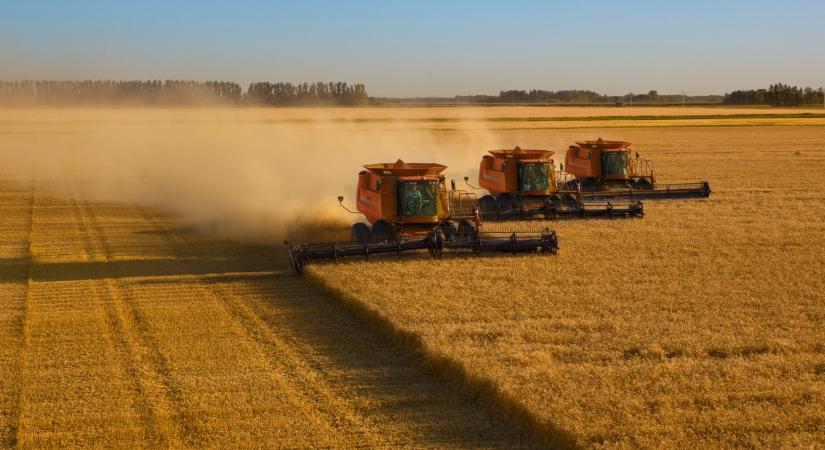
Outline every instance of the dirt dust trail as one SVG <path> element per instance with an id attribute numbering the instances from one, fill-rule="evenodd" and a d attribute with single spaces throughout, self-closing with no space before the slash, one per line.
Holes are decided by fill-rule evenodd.
<path id="1" fill-rule="evenodd" d="M 93 184 L 94 200 L 107 201 L 118 200 L 116 193 L 123 190 L 138 204 L 162 208 L 188 220 L 196 229 L 240 242 L 279 243 L 284 239 L 297 240 L 322 238 L 318 234 L 332 223 L 346 231 L 355 217 L 343 211 L 334 200 L 341 193 L 351 205 L 358 173 L 366 163 L 397 161 L 439 162 L 449 166 L 449 177 L 476 171 L 474 158 L 465 157 L 488 145 L 489 135 L 477 129 L 451 132 L 447 143 L 436 130 L 372 128 L 329 120 L 321 113 L 311 121 L 298 123 L 279 122 L 288 111 L 238 108 L 193 110 L 153 109 L 97 110 L 70 109 L 58 111 L 0 109 L 0 167 L 16 177 L 28 179 L 33 167 L 39 172 L 38 182 L 57 192 L 64 187 L 54 180 L 81 174 L 87 184 Z M 459 128 L 470 125 L 461 122 L 450 125 Z"/>
<path id="2" fill-rule="evenodd" d="M 3 426 L 3 444 L 31 447 L 114 445 L 149 446 L 391 447 L 531 447 L 532 441 L 508 424 L 489 416 L 481 405 L 431 373 L 338 303 L 289 273 L 279 252 L 266 247 L 244 246 L 194 233 L 182 221 L 136 205 L 93 202 L 81 184 L 68 177 L 59 197 L 45 192 L 3 191 L 7 225 L 2 236 L 3 262 L 3 325 L 2 370 L 8 381 L 2 385 Z M 23 346 L 22 319 L 31 252 L 31 283 Z"/>

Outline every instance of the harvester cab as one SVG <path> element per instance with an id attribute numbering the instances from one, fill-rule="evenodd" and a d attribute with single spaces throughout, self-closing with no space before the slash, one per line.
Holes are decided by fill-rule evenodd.
<path id="1" fill-rule="evenodd" d="M 575 146 L 570 146 L 566 154 L 565 161 L 567 172 L 575 177 L 585 190 L 593 190 L 596 185 L 630 187 L 640 189 L 649 189 L 655 185 L 655 172 L 651 161 L 640 158 L 638 152 L 632 157 L 631 143 L 622 141 L 607 141 L 599 139 L 595 141 L 577 141 Z"/>
<path id="2" fill-rule="evenodd" d="M 551 158 L 554 152 L 549 150 L 532 150 L 516 147 L 510 150 L 493 150 L 483 157 L 479 171 L 479 183 L 481 187 L 487 189 L 492 196 L 511 195 L 548 195 L 556 191 L 556 184 L 554 162 Z"/>
<path id="3" fill-rule="evenodd" d="M 352 241 L 372 240 L 376 242 L 396 239 L 430 232 L 435 228 L 441 228 L 447 237 L 460 229 L 463 233 L 474 233 L 480 224 L 475 193 L 447 188 L 445 178 L 442 173 L 446 166 L 432 163 L 407 163 L 400 160 L 394 163 L 367 164 L 359 174 L 356 196 L 356 210 L 364 216 L 368 223 L 355 223 L 352 228 Z"/>
<path id="4" fill-rule="evenodd" d="M 668 198 L 708 197 L 711 191 L 707 181 L 661 185 L 657 183 L 656 174 L 652 161 L 640 157 L 639 153 L 632 150 L 630 142 L 604 140 L 600 138 L 598 140 L 578 141 L 567 149 L 565 160 L 565 170 L 573 178 L 566 182 L 565 188 L 581 190 L 584 198 Z"/>
<path id="5" fill-rule="evenodd" d="M 349 212 L 363 215 L 366 221 L 352 224 L 350 242 L 338 242 L 299 244 L 287 242 L 289 260 L 295 274 L 301 274 L 304 267 L 312 262 L 358 256 L 366 258 L 379 254 L 398 254 L 424 251 L 438 257 L 444 252 L 466 252 L 473 253 L 506 252 L 514 253 L 535 252 L 555 254 L 558 248 L 556 233 L 546 228 L 538 232 L 487 232 L 483 230 L 476 194 L 456 189 L 453 181 L 448 189 L 443 173 L 446 166 L 433 163 L 406 163 L 400 160 L 394 163 L 369 164 L 359 173 L 356 195 L 356 210 L 352 211 L 343 204 L 343 196 L 338 197 L 339 204 Z"/>
<path id="6" fill-rule="evenodd" d="M 528 219 L 535 218 L 548 219 L 605 216 L 614 217 L 643 216 L 643 206 L 640 202 L 620 203 L 583 201 L 578 190 L 563 190 L 559 188 L 558 174 L 552 156 L 554 152 L 549 150 L 515 148 L 505 150 L 493 150 L 482 158 L 479 171 L 479 185 L 490 193 L 479 200 L 479 208 L 484 219 Z"/>

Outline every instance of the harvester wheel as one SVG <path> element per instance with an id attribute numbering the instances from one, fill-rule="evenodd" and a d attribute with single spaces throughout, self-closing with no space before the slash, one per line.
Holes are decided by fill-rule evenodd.
<path id="1" fill-rule="evenodd" d="M 358 242 L 364 242 L 370 240 L 370 230 L 368 225 L 364 223 L 356 223 L 352 225 L 351 234 L 351 240 Z"/>
<path id="2" fill-rule="evenodd" d="M 442 230 L 436 229 L 430 237 L 430 241 L 429 252 L 432 258 L 440 258 L 443 253 L 443 245 L 445 241 L 445 236 Z"/>
<path id="3" fill-rule="evenodd" d="M 497 199 L 497 208 L 499 212 L 508 212 L 516 207 L 516 200 L 510 195 L 506 193 L 498 195 Z"/>
<path id="4" fill-rule="evenodd" d="M 583 191 L 590 192 L 598 190 L 596 180 L 592 178 L 587 178 L 581 182 L 581 190 Z"/>
<path id="5" fill-rule="evenodd" d="M 483 214 L 495 214 L 497 211 L 497 201 L 493 196 L 488 194 L 481 197 L 478 201 L 479 208 Z"/>
<path id="6" fill-rule="evenodd" d="M 647 179 L 639 179 L 633 186 L 634 189 L 646 190 L 650 190 L 654 188 L 651 182 Z"/>
<path id="7" fill-rule="evenodd" d="M 393 240 L 395 240 L 395 234 L 393 226 L 385 220 L 379 220 L 373 224 L 372 229 L 371 237 L 374 242 L 383 242 Z"/>
<path id="8" fill-rule="evenodd" d="M 544 214 L 544 218 L 552 220 L 558 218 L 558 212 L 560 208 L 560 199 L 554 195 L 552 196 L 544 198 L 544 203 L 543 208 Z"/>
<path id="9" fill-rule="evenodd" d="M 561 199 L 564 205 L 571 208 L 578 208 L 579 204 L 579 201 L 575 195 L 571 194 L 565 194 L 563 198 Z"/>
<path id="10" fill-rule="evenodd" d="M 454 221 L 446 221 L 441 224 L 441 229 L 443 233 L 447 240 L 451 240 L 458 232 L 459 228 Z"/>
<path id="11" fill-rule="evenodd" d="M 477 240 L 478 234 L 477 229 L 474 223 L 468 220 L 460 220 L 458 227 L 458 232 L 459 238 L 463 241 L 473 242 Z"/>

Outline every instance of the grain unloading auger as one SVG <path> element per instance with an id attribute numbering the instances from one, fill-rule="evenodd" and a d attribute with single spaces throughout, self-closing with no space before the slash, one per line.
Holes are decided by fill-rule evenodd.
<path id="1" fill-rule="evenodd" d="M 622 141 L 608 141 L 600 139 L 593 141 L 580 141 L 567 149 L 564 169 L 571 178 L 564 183 L 567 190 L 579 190 L 584 199 L 634 199 L 691 198 L 706 198 L 710 196 L 711 190 L 708 181 L 664 184 L 658 183 L 652 161 L 640 158 L 638 152 L 632 155 L 631 143 Z"/>
<path id="2" fill-rule="evenodd" d="M 343 205 L 343 197 L 339 197 L 339 204 L 352 213 L 363 214 L 369 223 L 357 223 L 352 226 L 350 241 L 300 244 L 287 242 L 290 264 L 295 274 L 301 274 L 305 266 L 314 262 L 336 260 L 353 257 L 368 258 L 379 255 L 397 255 L 413 252 L 425 252 L 437 258 L 448 252 L 481 253 L 523 253 L 534 252 L 554 254 L 558 251 L 558 242 L 555 232 L 549 229 L 522 231 L 488 232 L 483 228 L 475 194 L 457 189 L 452 181 L 449 190 L 442 173 L 446 166 L 429 163 L 407 163 L 400 160 L 396 162 L 365 165 L 359 176 L 356 197 L 356 211 L 351 211 Z"/>
<path id="3" fill-rule="evenodd" d="M 549 150 L 533 150 L 516 147 L 511 150 L 494 150 L 483 156 L 479 171 L 479 186 L 490 192 L 479 200 L 479 209 L 484 220 L 562 219 L 570 218 L 621 217 L 642 217 L 645 212 L 641 201 L 601 201 L 584 199 L 580 190 L 570 190 L 560 189 L 554 162 L 551 158 L 554 152 Z M 469 184 L 469 178 L 465 176 L 465 181 Z"/>

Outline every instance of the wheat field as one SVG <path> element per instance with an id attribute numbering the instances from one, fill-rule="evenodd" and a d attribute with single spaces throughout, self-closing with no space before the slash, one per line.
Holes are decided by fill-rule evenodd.
<path id="1" fill-rule="evenodd" d="M 368 315 L 388 324 L 399 334 L 420 337 L 415 347 L 446 373 L 474 382 L 479 392 L 502 407 L 521 412 L 520 418 L 548 439 L 567 446 L 622 448 L 803 448 L 820 446 L 825 440 L 825 269 L 822 262 L 825 251 L 825 132 L 819 127 L 704 128 L 538 131 L 501 133 L 501 138 L 535 147 L 546 141 L 601 137 L 631 140 L 642 153 L 656 161 L 659 179 L 708 179 L 714 191 L 709 200 L 648 202 L 643 220 L 550 223 L 560 235 L 559 256 L 424 259 L 314 266 L 310 276 Z"/>
<path id="2" fill-rule="evenodd" d="M 401 447 L 441 448 L 588 447 L 815 447 L 825 440 L 825 347 L 822 342 L 825 232 L 825 133 L 821 118 L 746 118 L 763 110 L 716 108 L 498 108 L 162 109 L 0 109 L 0 445 L 10 447 Z M 655 164 L 661 180 L 709 179 L 714 192 L 709 200 L 648 202 L 644 220 L 553 223 L 562 247 L 557 257 L 417 258 L 311 266 L 304 279 L 289 274 L 280 240 L 304 225 L 316 230 L 352 217 L 344 214 L 313 223 L 315 204 L 338 209 L 334 194 L 350 193 L 360 164 L 400 158 L 447 161 L 453 176 L 474 175 L 480 156 L 491 147 L 562 148 L 574 140 L 597 137 L 629 140 Z M 597 115 L 674 115 L 653 120 L 590 120 Z M 682 119 L 683 115 L 736 114 L 736 118 Z M 554 123 L 531 118 L 575 118 Z"/>

